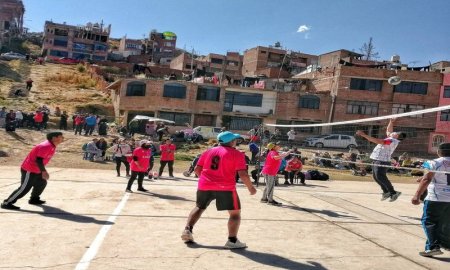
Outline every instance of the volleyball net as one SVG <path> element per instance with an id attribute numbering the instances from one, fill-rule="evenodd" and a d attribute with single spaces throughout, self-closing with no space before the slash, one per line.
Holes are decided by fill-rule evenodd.
<path id="1" fill-rule="evenodd" d="M 424 109 L 404 108 L 393 109 L 393 114 L 381 116 L 327 123 L 297 123 L 293 121 L 289 124 L 280 123 L 274 124 L 265 124 L 258 132 L 262 149 L 270 142 L 280 141 L 284 152 L 292 148 L 297 148 L 302 159 L 307 161 L 307 165 L 339 170 L 351 170 L 355 174 L 369 170 L 372 162 L 370 155 L 376 144 L 370 142 L 357 134 L 359 130 L 374 138 L 383 139 L 387 137 L 387 127 L 390 119 L 395 119 L 392 131 L 406 133 L 406 138 L 400 142 L 392 156 L 391 165 L 386 165 L 391 172 L 413 174 L 417 172 L 424 171 L 424 162 L 438 157 L 436 153 L 438 147 L 441 143 L 448 142 L 445 129 L 441 131 L 437 130 L 438 123 L 450 121 L 450 105 Z M 371 114 L 370 109 L 366 109 L 366 113 Z"/>

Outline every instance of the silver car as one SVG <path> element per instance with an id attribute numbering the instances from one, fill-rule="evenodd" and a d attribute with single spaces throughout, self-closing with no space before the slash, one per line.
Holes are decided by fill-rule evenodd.
<path id="1" fill-rule="evenodd" d="M 25 60 L 26 58 L 26 56 L 19 53 L 11 52 L 6 52 L 8 53 L 3 53 L 0 55 L 0 59 L 5 60 Z"/>

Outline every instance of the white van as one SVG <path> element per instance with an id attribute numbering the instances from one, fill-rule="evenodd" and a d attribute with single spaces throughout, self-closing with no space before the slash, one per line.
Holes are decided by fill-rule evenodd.
<path id="1" fill-rule="evenodd" d="M 216 139 L 218 134 L 221 132 L 221 127 L 202 126 L 198 126 L 193 129 L 195 133 L 203 137 L 201 138 L 206 140 L 211 139 Z"/>
<path id="2" fill-rule="evenodd" d="M 304 146 L 307 146 L 319 148 L 327 147 L 332 148 L 344 148 L 357 147 L 356 139 L 353 136 L 337 134 L 331 134 L 327 135 L 323 135 L 315 137 L 310 137 L 305 139 L 303 143 Z"/>

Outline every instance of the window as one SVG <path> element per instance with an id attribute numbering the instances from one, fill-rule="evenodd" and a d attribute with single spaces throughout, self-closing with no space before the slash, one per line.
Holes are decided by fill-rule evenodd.
<path id="1" fill-rule="evenodd" d="M 261 94 L 257 94 L 238 92 L 227 92 L 226 95 L 226 101 L 230 102 L 234 105 L 258 107 L 262 107 L 262 103 L 263 95 Z"/>
<path id="2" fill-rule="evenodd" d="M 211 63 L 216 64 L 223 64 L 223 60 L 222 59 L 212 58 L 211 59 Z"/>
<path id="3" fill-rule="evenodd" d="M 255 118 L 235 117 L 230 117 L 230 122 L 229 129 L 232 130 L 249 130 L 253 128 L 255 126 L 257 126 L 261 124 L 261 119 Z"/>
<path id="4" fill-rule="evenodd" d="M 68 43 L 68 41 L 66 40 L 55 39 L 53 43 L 55 47 L 56 46 L 63 47 L 67 47 Z"/>
<path id="5" fill-rule="evenodd" d="M 394 92 L 400 93 L 404 93 L 417 94 L 426 95 L 427 91 L 428 83 L 427 83 L 403 81 L 398 85 L 394 86 Z"/>
<path id="6" fill-rule="evenodd" d="M 126 96 L 145 96 L 146 84 L 142 82 L 131 82 L 127 84 L 127 87 Z"/>
<path id="7" fill-rule="evenodd" d="M 407 138 L 414 138 L 418 137 L 418 133 L 416 128 L 412 127 L 402 127 L 398 129 L 402 130 L 400 131 L 406 134 Z M 423 134 L 430 132 L 431 132 L 431 130 L 427 130 L 427 131 L 424 130 L 420 130 L 420 133 Z"/>
<path id="8" fill-rule="evenodd" d="M 185 99 L 186 97 L 186 91 L 187 89 L 185 85 L 178 83 L 167 83 L 164 85 L 163 96 L 163 97 L 176 98 Z"/>
<path id="9" fill-rule="evenodd" d="M 415 111 L 422 110 L 425 108 L 423 105 L 419 105 L 403 104 L 393 104 L 392 113 L 393 114 L 397 114 L 402 113 Z M 413 115 L 409 117 L 416 118 L 423 118 L 423 114 L 419 114 L 421 115 Z"/>
<path id="10" fill-rule="evenodd" d="M 350 87 L 350 89 L 355 90 L 360 90 L 377 91 L 381 91 L 382 89 L 382 81 L 380 80 L 360 79 L 355 78 L 351 78 Z"/>
<path id="11" fill-rule="evenodd" d="M 443 97 L 446 98 L 450 98 L 450 86 L 444 86 L 444 92 Z"/>
<path id="12" fill-rule="evenodd" d="M 445 111 L 441 111 L 440 116 L 440 121 L 450 121 L 450 110 L 443 110 Z"/>
<path id="13" fill-rule="evenodd" d="M 158 117 L 163 119 L 170 120 L 175 122 L 175 125 L 184 125 L 191 122 L 191 116 L 190 114 L 182 113 L 163 112 L 162 112 L 159 112 L 159 116 Z"/>
<path id="14" fill-rule="evenodd" d="M 432 143 L 432 147 L 438 147 L 440 144 L 445 142 L 445 136 L 441 135 L 434 135 L 433 138 Z"/>
<path id="15" fill-rule="evenodd" d="M 325 138 L 323 139 L 325 140 L 339 140 L 339 135 L 331 135 L 333 136 L 329 136 Z"/>
<path id="16" fill-rule="evenodd" d="M 353 101 L 348 101 L 347 106 L 347 114 L 355 114 L 374 115 L 378 115 L 378 103 L 373 102 Z"/>
<path id="17" fill-rule="evenodd" d="M 349 136 L 341 135 L 341 140 L 351 140 L 351 138 Z"/>
<path id="18" fill-rule="evenodd" d="M 197 100 L 204 100 L 215 101 L 219 101 L 220 97 L 220 89 L 219 87 L 205 86 L 199 85 L 197 91 Z"/>
<path id="19" fill-rule="evenodd" d="M 68 57 L 68 52 L 61 51 L 55 50 L 51 50 L 49 54 L 49 55 L 53 56 L 62 57 Z"/>
<path id="20" fill-rule="evenodd" d="M 320 105 L 320 98 L 316 96 L 312 95 L 304 95 L 306 96 L 301 96 L 299 100 L 299 108 L 315 109 L 319 109 Z"/>
<path id="21" fill-rule="evenodd" d="M 95 47 L 94 47 L 96 51 L 107 51 L 107 45 L 103 44 L 95 44 Z"/>

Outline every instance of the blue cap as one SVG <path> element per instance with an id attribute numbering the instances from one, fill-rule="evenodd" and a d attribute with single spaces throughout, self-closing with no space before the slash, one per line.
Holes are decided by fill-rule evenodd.
<path id="1" fill-rule="evenodd" d="M 223 132 L 222 131 L 219 135 L 218 133 L 217 139 L 219 142 L 220 143 L 228 143 L 238 138 L 241 138 L 241 135 L 239 134 L 237 134 L 227 131 Z"/>

